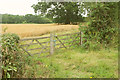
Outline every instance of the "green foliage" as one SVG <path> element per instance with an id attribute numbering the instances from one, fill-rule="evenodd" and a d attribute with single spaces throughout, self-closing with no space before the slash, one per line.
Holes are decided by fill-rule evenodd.
<path id="1" fill-rule="evenodd" d="M 15 15 L 7 14 L 0 14 L 1 15 L 2 15 L 2 23 L 22 23 L 24 20 L 23 16 Z"/>
<path id="2" fill-rule="evenodd" d="M 118 3 L 118 17 L 119 21 L 118 22 L 120 27 L 120 0 Z"/>
<path id="3" fill-rule="evenodd" d="M 11 24 L 12 23 L 16 24 L 21 23 L 25 24 L 23 23 L 34 23 L 43 24 L 48 23 L 52 23 L 52 21 L 46 17 L 42 17 L 41 15 L 37 15 L 27 14 L 24 16 L 16 15 L 6 14 L 2 14 L 2 23 Z M 0 15 L 1 15 L 1 14 L 0 13 Z"/>
<path id="4" fill-rule="evenodd" d="M 59 23 L 67 24 L 81 22 L 83 21 L 83 17 L 80 15 L 83 13 L 80 6 L 81 6 L 81 3 L 77 2 L 48 2 L 50 3 L 44 2 L 38 2 L 35 6 L 35 4 L 32 6 L 35 12 L 35 13 L 39 13 L 39 11 L 41 15 L 42 14 L 44 16 L 49 16 L 54 22 Z"/>
<path id="5" fill-rule="evenodd" d="M 45 17 L 41 17 L 41 15 L 37 15 L 27 14 L 26 16 L 25 14 L 25 18 L 24 16 L 26 23 L 42 23 L 43 24 L 47 23 L 51 23 L 53 22 L 49 19 Z"/>
<path id="6" fill-rule="evenodd" d="M 15 34 L 5 33 L 7 34 L 3 34 L 1 37 L 1 41 L 0 42 L 2 46 L 1 47 L 1 53 L 0 53 L 2 56 L 2 63 L 3 65 L 1 67 L 3 70 L 2 74 L 3 78 L 8 78 L 18 76 L 21 72 L 22 74 L 23 65 L 24 67 L 22 60 L 23 62 L 22 53 L 21 51 L 20 51 L 18 43 L 20 38 Z"/>
<path id="7" fill-rule="evenodd" d="M 84 34 L 87 39 L 86 43 L 85 43 L 87 47 L 89 47 L 95 45 L 97 46 L 94 47 L 99 47 L 96 44 L 105 44 L 116 43 L 118 42 L 117 38 L 118 34 L 118 7 L 117 3 L 95 3 L 97 4 L 93 4 L 90 6 L 90 10 L 91 10 L 89 15 L 89 19 L 90 18 L 87 26 L 81 26 L 80 24 L 80 30 L 82 30 Z"/>
<path id="8" fill-rule="evenodd" d="M 35 74 L 36 66 L 32 64 L 35 62 L 28 56 L 27 56 L 23 50 L 22 51 L 19 45 L 19 41 L 20 39 L 18 35 L 11 33 L 5 33 L 7 34 L 3 34 L 2 33 L 1 38 L 0 42 L 1 44 L 0 51 L 1 49 L 0 58 L 2 55 L 2 66 L 0 66 L 2 69 L 2 77 L 5 78 L 16 78 L 21 77 L 19 78 L 24 77 L 22 78 L 27 77 L 25 78 L 31 77 L 35 77 Z"/>
<path id="9" fill-rule="evenodd" d="M 91 78 L 89 77 L 98 78 L 117 78 L 118 76 L 117 72 L 118 70 L 118 59 L 117 50 L 114 50 L 113 48 L 109 50 L 107 49 L 105 50 L 104 48 L 99 51 L 89 51 L 83 48 L 74 48 L 74 49 L 56 50 L 56 53 L 53 55 L 49 57 L 45 58 L 38 58 L 38 56 L 37 55 L 30 57 L 31 61 L 31 66 L 29 67 L 35 67 L 37 68 L 33 70 L 36 72 L 36 76 L 33 77 L 37 78 L 74 78 Z M 28 68 L 29 69 L 28 72 L 30 72 L 32 68 Z M 33 64 L 34 66 L 32 66 Z"/>

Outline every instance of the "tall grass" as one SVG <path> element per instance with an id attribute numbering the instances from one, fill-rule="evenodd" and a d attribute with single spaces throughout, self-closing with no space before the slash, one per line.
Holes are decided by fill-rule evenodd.
<path id="1" fill-rule="evenodd" d="M 36 73 L 36 78 L 91 78 L 89 77 L 96 78 L 118 78 L 118 51 L 112 48 L 113 49 L 103 49 L 99 51 L 89 51 L 82 48 L 76 48 L 72 49 L 62 50 L 57 50 L 55 54 L 49 57 L 43 58 L 37 58 L 37 56 L 31 57 L 30 57 L 32 65 L 30 67 L 34 67 L 37 69 L 34 69 Z M 30 71 L 28 67 L 28 70 L 26 71 Z"/>

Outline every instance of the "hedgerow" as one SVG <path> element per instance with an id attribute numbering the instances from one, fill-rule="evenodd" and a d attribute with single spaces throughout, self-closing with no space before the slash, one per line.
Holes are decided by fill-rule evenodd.
<path id="1" fill-rule="evenodd" d="M 20 40 L 19 36 L 18 36 L 15 34 L 9 33 L 5 33 L 7 34 L 3 34 L 1 37 L 1 42 L 0 40 L 1 46 L 1 51 L 0 55 L 2 55 L 2 66 L 0 66 L 2 69 L 2 77 L 4 78 L 19 77 L 23 75 L 21 75 L 23 72 L 22 68 L 23 69 L 25 65 L 24 60 L 25 62 L 25 59 L 22 53 L 23 53 L 20 49 L 19 44 L 19 40 Z"/>
<path id="2" fill-rule="evenodd" d="M 118 42 L 118 4 L 116 3 L 109 2 L 107 3 L 95 3 L 91 5 L 93 6 L 90 6 L 90 10 L 89 19 L 87 26 L 81 26 L 80 24 L 80 30 L 84 33 L 84 37 L 88 38 L 87 39 L 85 43 L 84 44 L 85 47 L 88 48 L 92 47 L 93 48 L 98 48 L 98 50 L 100 46 L 98 45 L 103 44 L 104 44 L 104 48 L 106 45 L 113 44 L 117 44 Z"/>

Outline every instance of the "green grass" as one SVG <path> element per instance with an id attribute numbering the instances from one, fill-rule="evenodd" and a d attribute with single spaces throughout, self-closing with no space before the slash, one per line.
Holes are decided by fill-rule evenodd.
<path id="1" fill-rule="evenodd" d="M 32 67 L 30 69 L 33 67 L 34 67 L 34 71 L 35 73 L 34 77 L 39 78 L 91 78 L 89 77 L 96 78 L 118 78 L 118 51 L 114 49 L 101 49 L 101 51 L 88 51 L 84 49 L 80 48 L 75 48 L 71 49 L 61 49 L 56 51 L 55 54 L 52 55 L 48 57 L 38 58 L 40 57 L 36 56 L 29 57 L 31 60 L 31 66 L 28 67 Z M 30 71 L 28 68 L 28 72 Z"/>
<path id="2" fill-rule="evenodd" d="M 30 63 L 28 60 L 29 64 L 30 65 L 26 65 L 25 68 L 25 74 L 22 76 L 26 77 L 43 78 L 91 78 L 89 77 L 96 78 L 118 78 L 118 50 L 116 49 L 111 48 L 105 49 L 104 48 L 99 51 L 97 50 L 93 51 L 93 49 L 92 49 L 89 51 L 85 49 L 79 47 L 75 47 L 75 45 L 74 45 L 69 49 L 62 49 L 56 50 L 54 54 L 50 56 L 46 57 L 41 57 L 41 55 L 35 55 L 31 57 L 29 55 Z M 34 46 L 30 46 L 28 49 L 36 47 L 39 47 L 39 45 L 32 45 Z M 49 41 L 49 39 L 42 39 L 44 40 L 39 40 L 40 42 Z M 50 53 L 42 53 L 43 56 L 48 54 Z M 36 50 L 32 52 L 40 52 L 40 50 Z M 58 37 L 61 39 L 67 37 Z M 61 35 L 61 33 L 56 34 L 59 35 Z M 49 36 L 47 35 L 49 34 L 45 35 L 43 36 Z M 64 45 L 68 45 L 70 44 L 66 44 Z M 60 42 L 55 42 L 58 43 Z M 26 41 L 25 43 L 27 43 Z M 29 41 L 28 43 L 30 43 Z"/>

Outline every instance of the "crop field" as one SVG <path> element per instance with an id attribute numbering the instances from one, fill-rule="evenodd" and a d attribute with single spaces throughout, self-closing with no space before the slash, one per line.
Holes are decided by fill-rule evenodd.
<path id="1" fill-rule="evenodd" d="M 50 24 L 1 24 L 2 28 L 2 33 L 15 33 L 19 35 L 19 36 L 23 38 L 23 37 L 27 37 L 38 36 L 49 33 L 52 31 L 61 32 L 62 31 L 75 30 L 76 28 L 76 30 L 80 27 L 77 25 L 64 25 Z"/>

